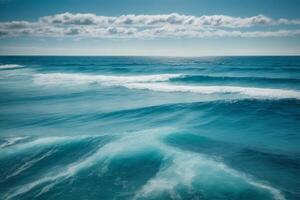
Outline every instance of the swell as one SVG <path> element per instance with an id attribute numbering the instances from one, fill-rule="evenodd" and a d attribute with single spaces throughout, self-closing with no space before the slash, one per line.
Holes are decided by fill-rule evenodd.
<path id="1" fill-rule="evenodd" d="M 208 135 L 194 134 L 188 132 L 186 133 L 174 134 L 165 138 L 165 142 L 169 145 L 188 151 L 205 154 L 217 158 L 231 167 L 238 170 L 254 176 L 259 179 L 271 182 L 278 188 L 279 188 L 292 199 L 300 195 L 295 192 L 300 185 L 299 179 L 300 170 L 298 166 L 300 166 L 299 159 L 300 154 L 296 155 L 289 152 L 278 151 L 262 148 L 258 148 L 254 146 L 245 146 L 235 143 L 232 141 L 224 141 L 220 138 L 212 138 Z M 287 169 L 281 169 L 283 165 Z M 281 179 L 285 176 L 285 180 Z"/>
<path id="2" fill-rule="evenodd" d="M 32 185 L 32 184 L 36 178 L 40 179 L 41 178 L 50 172 L 51 176 L 46 178 L 48 180 L 55 176 L 57 172 L 61 170 L 64 171 L 65 166 L 77 161 L 78 160 L 83 159 L 91 154 L 98 148 L 108 142 L 112 138 L 109 136 L 92 136 L 72 136 L 68 137 L 60 136 L 61 140 L 58 142 L 58 137 L 36 138 L 29 141 L 18 144 L 8 148 L 12 152 L 4 157 L 3 156 L 3 151 L 0 152 L 1 156 L 1 163 L 0 165 L 3 170 L 0 175 L 1 179 L 0 184 L 0 194 L 3 195 L 2 191 L 9 191 L 13 188 L 17 188 L 21 185 L 27 183 L 31 183 L 26 186 Z M 24 187 L 21 191 L 27 190 L 29 191 L 28 187 Z M 22 146 L 22 152 L 17 150 Z M 31 145 L 33 141 L 35 145 Z"/>
<path id="3" fill-rule="evenodd" d="M 25 171 L 29 169 L 35 165 L 39 162 L 45 159 L 50 156 L 54 153 L 55 153 L 55 150 L 51 149 L 41 156 L 37 158 L 35 158 L 23 164 L 13 171 L 14 172 L 10 174 L 5 177 L 5 180 L 17 176 Z"/>
<path id="4" fill-rule="evenodd" d="M 164 129 L 148 130 L 136 132 L 129 132 L 104 145 L 99 147 L 88 155 L 80 158 L 73 162 L 63 167 L 49 171 L 43 174 L 31 181 L 14 187 L 3 195 L 3 199 L 11 199 L 26 195 L 37 198 L 49 193 L 53 188 L 71 178 L 76 178 L 85 170 L 91 169 L 94 165 L 101 169 L 97 176 L 102 178 L 105 174 L 110 173 L 112 162 L 117 159 L 126 159 L 132 156 L 139 156 L 141 152 L 156 151 L 162 156 L 161 160 L 162 164 L 156 173 L 145 182 L 141 188 L 137 188 L 132 194 L 134 199 L 153 197 L 157 196 L 158 198 L 165 194 L 170 197 L 180 197 L 183 189 L 195 191 L 202 191 L 201 194 L 208 197 L 216 197 L 214 194 L 220 195 L 225 194 L 233 189 L 237 190 L 240 194 L 251 192 L 253 197 L 271 199 L 283 200 L 285 198 L 279 190 L 265 183 L 253 179 L 241 172 L 234 170 L 223 163 L 209 158 L 202 154 L 182 150 L 165 144 L 161 139 L 174 133 L 173 129 Z M 239 199 L 240 195 L 236 195 L 233 193 L 229 195 L 231 199 Z M 37 191 L 30 195 L 28 194 L 33 190 Z M 230 183 L 234 183 L 234 188 Z M 237 184 L 242 187 L 236 187 Z M 210 192 L 214 189 L 214 193 Z"/>
<path id="5" fill-rule="evenodd" d="M 86 120 L 95 119 L 102 119 L 109 118 L 114 119 L 125 116 L 125 118 L 138 118 L 144 116 L 149 116 L 159 114 L 159 113 L 164 114 L 180 111 L 184 111 L 188 113 L 191 111 L 202 111 L 207 114 L 212 113 L 222 113 L 225 111 L 229 113 L 239 109 L 242 113 L 240 114 L 247 114 L 253 113 L 254 116 L 256 113 L 256 111 L 263 112 L 263 111 L 270 114 L 285 114 L 280 112 L 283 110 L 288 113 L 284 115 L 294 115 L 298 116 L 300 113 L 296 111 L 298 107 L 299 109 L 300 103 L 298 100 L 288 99 L 283 99 L 274 101 L 272 100 L 266 100 L 247 99 L 238 101 L 234 100 L 229 100 L 225 101 L 221 100 L 205 102 L 182 103 L 158 105 L 131 109 L 125 109 L 123 110 L 104 113 L 95 113 L 90 116 L 85 115 L 75 115 L 71 117 L 80 118 L 82 121 L 84 116 L 87 116 Z M 269 111 L 269 108 L 274 108 L 274 110 Z"/>
<path id="6" fill-rule="evenodd" d="M 226 119 L 236 119 L 238 122 L 242 120 L 246 125 L 259 119 L 266 121 L 269 119 L 278 119 L 279 130 L 286 128 L 287 131 L 291 129 L 283 122 L 293 123 L 300 116 L 299 109 L 300 104 L 299 100 L 287 99 L 282 99 L 280 100 L 243 100 L 233 101 L 235 100 L 201 102 L 187 103 L 167 104 L 136 108 L 132 109 L 125 109 L 117 111 L 105 112 L 87 112 L 58 115 L 52 115 L 50 114 L 37 117 L 29 120 L 25 118 L 18 121 L 14 121 L 14 126 L 31 127 L 35 127 L 36 125 L 44 127 L 53 126 L 75 127 L 88 126 L 95 126 L 100 131 L 111 129 L 135 129 L 139 130 L 140 128 L 161 125 L 170 125 L 170 124 L 179 126 L 192 127 L 202 126 L 206 124 L 208 127 L 211 123 L 218 122 L 219 117 L 221 121 L 226 116 L 231 116 Z M 264 120 L 259 117 L 256 117 L 257 115 L 266 117 Z M 238 124 L 232 124 L 232 126 L 241 126 Z M 245 116 L 239 120 L 240 115 Z"/>
<path id="7" fill-rule="evenodd" d="M 264 65 L 260 67 L 249 67 L 245 66 L 239 67 L 238 66 L 234 67 L 230 66 L 224 67 L 206 68 L 209 70 L 214 71 L 225 71 L 223 72 L 230 71 L 234 71 L 238 72 L 239 71 L 243 72 L 250 71 L 254 71 L 265 72 L 263 71 L 269 72 L 267 71 L 274 72 L 280 72 L 284 71 L 291 72 L 300 72 L 300 65 L 299 67 L 295 66 L 281 66 L 275 67 L 272 65 L 268 67 L 267 67 Z"/>
<path id="8" fill-rule="evenodd" d="M 4 158 L 13 156 L 14 155 L 18 154 L 41 147 L 45 147 L 55 145 L 66 143 L 66 144 L 72 142 L 81 141 L 84 139 L 91 137 L 92 136 L 48 136 L 44 137 L 36 137 L 38 138 L 32 137 L 25 137 L 30 139 L 26 140 L 22 140 L 20 143 L 15 143 L 0 149 L 0 158 Z M 13 140 L 15 140 L 21 137 L 17 137 Z"/>

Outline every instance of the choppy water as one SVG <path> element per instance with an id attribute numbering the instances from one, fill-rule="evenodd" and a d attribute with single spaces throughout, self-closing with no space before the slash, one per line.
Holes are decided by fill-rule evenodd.
<path id="1" fill-rule="evenodd" d="M 219 57 L 195 58 L 116 57 L 0 57 L 0 199 L 109 199 L 199 199 L 208 200 L 289 199 L 293 200 L 300 199 L 300 57 Z"/>

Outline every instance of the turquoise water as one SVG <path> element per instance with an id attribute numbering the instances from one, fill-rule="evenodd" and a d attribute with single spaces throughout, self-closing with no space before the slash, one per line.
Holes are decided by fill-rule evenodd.
<path id="1" fill-rule="evenodd" d="M 300 199 L 300 57 L 213 57 L 191 58 L 131 57 L 0 57 L 0 199 L 102 199 L 184 199 L 219 200 Z"/>

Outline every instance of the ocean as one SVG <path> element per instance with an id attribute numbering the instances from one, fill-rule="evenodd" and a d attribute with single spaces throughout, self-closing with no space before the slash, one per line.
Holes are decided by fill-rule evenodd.
<path id="1" fill-rule="evenodd" d="M 92 57 L 44 56 L 0 56 L 0 199 L 92 200 L 133 199 L 157 200 L 172 199 L 197 200 L 300 200 L 300 56 L 221 57 L 178 58 L 172 57 Z"/>

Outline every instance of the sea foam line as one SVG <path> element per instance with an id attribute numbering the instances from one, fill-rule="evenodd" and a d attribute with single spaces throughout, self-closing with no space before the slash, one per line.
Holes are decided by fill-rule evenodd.
<path id="1" fill-rule="evenodd" d="M 17 143 L 17 142 L 25 139 L 29 137 L 23 136 L 25 137 L 12 137 L 4 139 L 7 141 L 5 142 L 4 143 L 0 145 L 0 149 L 8 147 L 13 145 Z"/>
<path id="2" fill-rule="evenodd" d="M 129 84 L 123 84 L 123 86 L 132 89 L 140 89 L 156 91 L 163 92 L 186 92 L 202 94 L 224 94 L 228 93 L 233 94 L 239 94 L 254 98 L 276 98 L 274 99 L 291 98 L 300 99 L 300 91 L 296 90 L 286 90 L 282 89 L 264 88 L 247 87 L 231 86 L 201 86 L 179 85 L 175 85 L 167 83 L 131 83 Z"/>
<path id="3" fill-rule="evenodd" d="M 22 165 L 18 168 L 11 174 L 6 177 L 6 180 L 10 178 L 18 175 L 24 171 L 30 168 L 36 164 L 37 163 L 52 155 L 55 151 L 56 150 L 51 149 L 40 157 L 31 160 Z"/>
<path id="4" fill-rule="evenodd" d="M 173 78 L 177 78 L 183 76 L 182 74 L 163 74 L 149 75 L 127 76 L 122 76 L 100 75 L 94 75 L 76 74 L 56 73 L 53 73 L 49 74 L 36 74 L 34 80 L 35 83 L 40 85 L 69 83 L 74 84 L 74 83 L 79 84 L 91 84 L 91 83 L 110 84 L 141 83 L 150 82 L 158 82 L 167 81 Z"/>
<path id="5" fill-rule="evenodd" d="M 18 143 L 14 145 L 7 146 L 4 148 L 0 149 L 0 158 L 3 157 L 13 155 L 24 151 L 25 150 L 36 148 L 39 148 L 47 146 L 61 143 L 66 142 L 79 141 L 83 139 L 92 136 L 53 136 L 49 137 L 44 137 L 33 139 L 29 141 Z M 19 137 L 18 137 L 13 140 L 16 140 L 20 140 Z M 11 141 L 14 139 L 12 137 Z"/>
<path id="6" fill-rule="evenodd" d="M 234 86 L 222 86 L 218 85 L 214 86 L 188 85 L 183 85 L 171 84 L 167 82 L 172 79 L 187 76 L 183 74 L 160 74 L 152 75 L 130 76 L 117 76 L 95 75 L 72 74 L 60 73 L 54 73 L 50 74 L 39 74 L 35 75 L 34 82 L 39 85 L 43 85 L 70 84 L 88 84 L 97 83 L 106 86 L 114 87 L 112 86 L 125 87 L 131 89 L 149 90 L 161 92 L 179 92 L 205 94 L 235 94 L 244 95 L 251 98 L 274 99 L 278 99 L 291 98 L 300 99 L 300 91 L 296 90 L 279 89 L 269 88 L 246 87 Z"/>
<path id="7" fill-rule="evenodd" d="M 22 68 L 23 66 L 22 65 L 14 64 L 3 64 L 5 65 L 0 65 L 0 69 L 9 69 Z"/>

